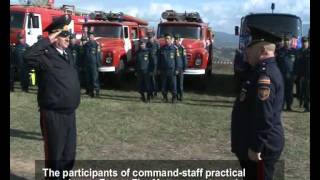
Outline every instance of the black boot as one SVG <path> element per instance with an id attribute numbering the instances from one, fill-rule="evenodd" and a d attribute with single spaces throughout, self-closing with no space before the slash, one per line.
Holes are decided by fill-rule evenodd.
<path id="1" fill-rule="evenodd" d="M 181 92 L 179 99 L 182 103 L 183 100 L 183 94 Z"/>
<path id="2" fill-rule="evenodd" d="M 174 95 L 172 97 L 172 103 L 176 103 L 177 101 L 177 97 L 178 96 Z"/>
<path id="3" fill-rule="evenodd" d="M 141 93 L 141 99 L 143 102 L 147 102 L 146 101 L 144 93 Z"/>
<path id="4" fill-rule="evenodd" d="M 287 111 L 292 111 L 292 110 L 291 106 L 287 106 L 287 110 L 286 108 Z"/>
<path id="5" fill-rule="evenodd" d="M 95 95 L 96 97 L 100 97 L 100 95 L 99 90 L 96 90 L 96 94 Z"/>
<path id="6" fill-rule="evenodd" d="M 94 96 L 94 91 L 89 91 L 89 95 L 92 99 Z"/>
<path id="7" fill-rule="evenodd" d="M 166 104 L 168 101 L 168 99 L 166 94 L 164 94 L 163 96 L 163 100 Z"/>
<path id="8" fill-rule="evenodd" d="M 153 97 L 151 96 L 153 95 L 149 94 L 147 96 L 147 101 L 145 102 L 149 103 L 151 98 Z"/>

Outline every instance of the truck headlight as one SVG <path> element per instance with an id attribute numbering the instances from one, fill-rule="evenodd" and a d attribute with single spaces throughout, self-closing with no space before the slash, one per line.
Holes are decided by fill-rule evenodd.
<path id="1" fill-rule="evenodd" d="M 112 53 L 108 52 L 106 58 L 105 62 L 107 63 L 105 64 L 111 64 L 112 62 Z"/>
<path id="2" fill-rule="evenodd" d="M 195 65 L 198 66 L 200 66 L 202 62 L 202 59 L 199 57 L 197 57 L 195 61 Z"/>

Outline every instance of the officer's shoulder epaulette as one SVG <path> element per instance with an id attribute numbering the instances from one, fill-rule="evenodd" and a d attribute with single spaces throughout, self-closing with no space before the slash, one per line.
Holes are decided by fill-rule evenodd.
<path id="1" fill-rule="evenodd" d="M 270 77 L 265 74 L 263 74 L 259 76 L 258 80 L 258 84 L 265 85 L 270 85 L 271 84 L 271 80 Z"/>

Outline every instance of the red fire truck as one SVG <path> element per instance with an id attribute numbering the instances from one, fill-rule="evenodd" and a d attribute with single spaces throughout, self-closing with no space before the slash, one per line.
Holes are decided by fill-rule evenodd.
<path id="1" fill-rule="evenodd" d="M 132 16 L 126 15 L 121 12 L 117 13 L 110 12 L 108 13 L 100 11 L 96 11 L 88 16 L 91 18 L 84 25 L 84 27 L 87 26 L 89 31 L 94 32 L 97 40 L 101 46 L 102 56 L 102 65 L 98 70 L 103 73 L 112 72 L 119 75 L 125 72 L 134 70 L 134 64 L 135 60 L 134 55 L 137 49 L 137 41 L 141 38 L 145 37 L 146 32 L 148 23 L 141 19 Z"/>
<path id="2" fill-rule="evenodd" d="M 162 13 L 162 18 L 165 21 L 162 21 L 158 24 L 157 37 L 159 39 L 160 45 L 164 45 L 164 35 L 167 33 L 173 34 L 171 35 L 179 34 L 182 40 L 182 45 L 186 48 L 187 58 L 188 64 L 185 73 L 187 75 L 197 75 L 203 77 L 206 75 L 211 75 L 212 70 L 213 48 L 213 33 L 211 29 L 208 25 L 208 23 L 203 22 L 198 12 L 184 13 L 178 13 L 173 10 L 168 10 Z"/>
<path id="3" fill-rule="evenodd" d="M 60 8 L 53 8 L 54 0 L 49 0 L 46 6 L 17 5 L 10 5 L 10 43 L 17 43 L 17 34 L 20 33 L 26 39 L 26 43 L 31 46 L 37 41 L 37 37 L 41 34 L 45 38 L 48 34 L 42 31 L 56 18 L 64 14 L 71 14 L 72 20 L 69 25 L 69 29 L 72 33 L 76 33 L 76 36 L 79 40 L 81 37 L 82 25 L 85 21 L 84 16 L 80 14 L 75 12 L 75 7 L 68 5 L 64 5 Z"/>

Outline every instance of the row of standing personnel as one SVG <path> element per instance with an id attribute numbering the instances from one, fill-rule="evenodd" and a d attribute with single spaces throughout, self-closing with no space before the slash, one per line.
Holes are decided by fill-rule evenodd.
<path id="1" fill-rule="evenodd" d="M 153 32 L 150 33 L 148 33 L 148 41 L 143 40 L 139 40 L 139 49 L 136 55 L 136 74 L 138 78 L 139 93 L 141 94 L 141 99 L 145 102 L 149 102 L 151 98 L 155 97 L 159 91 L 161 91 L 165 102 L 168 102 L 168 92 L 170 89 L 172 96 L 172 102 L 176 102 L 176 100 L 182 101 L 183 97 L 183 81 L 184 77 L 183 73 L 186 67 L 186 53 L 185 49 L 182 45 L 178 33 L 174 38 L 174 42 L 171 34 L 164 35 L 166 43 L 162 48 L 154 38 Z M 99 74 L 99 68 L 101 64 L 102 55 L 100 46 L 92 32 L 89 32 L 81 37 L 81 45 L 77 44 L 74 34 L 70 36 L 70 44 L 68 48 L 75 61 L 81 86 L 86 89 L 86 93 L 92 97 L 99 96 L 100 87 Z M 25 39 L 19 34 L 18 36 L 19 42 L 15 48 L 11 47 L 12 53 L 11 52 L 10 84 L 11 90 L 14 91 L 14 75 L 17 68 L 19 73 L 22 90 L 28 92 L 30 82 L 29 81 L 29 77 L 30 69 L 23 62 L 23 55 L 29 46 L 25 43 Z"/>
<path id="2" fill-rule="evenodd" d="M 94 34 L 89 32 L 88 35 L 84 36 L 81 40 L 81 45 L 76 44 L 76 40 L 74 35 L 70 35 L 70 44 L 68 48 L 75 61 L 76 66 L 79 77 L 80 82 L 82 87 L 86 88 L 86 93 L 92 97 L 99 94 L 100 87 L 98 69 L 101 65 L 101 60 L 102 56 L 100 46 L 95 40 Z M 23 56 L 25 52 L 29 47 L 26 43 L 24 38 L 19 34 L 17 35 L 18 42 L 16 46 L 10 45 L 10 90 L 14 91 L 15 72 L 19 72 L 18 73 L 22 91 L 28 92 L 30 84 L 30 73 L 31 69 L 23 62 Z M 38 41 L 42 39 L 39 35 Z"/>
<path id="3" fill-rule="evenodd" d="M 143 40 L 139 40 L 139 49 L 136 55 L 136 75 L 138 78 L 139 92 L 141 96 L 142 101 L 149 102 L 153 97 L 157 96 L 157 92 L 161 90 L 164 102 L 168 102 L 168 91 L 170 90 L 172 95 L 171 100 L 174 104 L 177 100 L 182 101 L 183 99 L 183 81 L 184 77 L 183 73 L 186 68 L 187 61 L 186 60 L 186 52 L 184 47 L 182 46 L 180 37 L 177 33 L 174 37 L 174 43 L 173 41 L 173 37 L 170 33 L 165 35 L 165 46 L 160 47 L 159 43 L 154 40 L 154 34 L 149 32 L 148 37 L 148 41 Z"/>
<path id="4" fill-rule="evenodd" d="M 173 36 L 170 34 L 166 34 L 165 37 L 166 44 L 161 49 L 158 42 L 154 38 L 153 32 L 149 32 L 147 41 L 143 39 L 139 40 L 139 48 L 136 54 L 136 64 L 135 68 L 138 81 L 138 90 L 141 96 L 141 100 L 148 103 L 152 98 L 156 96 L 159 91 L 161 91 L 165 102 L 168 102 L 168 91 L 170 90 L 172 95 L 171 102 L 175 102 L 178 100 L 182 101 L 183 97 L 183 80 L 184 78 L 183 73 L 186 67 L 186 52 L 180 41 L 181 40 L 179 34 L 175 35 L 173 43 Z M 69 49 L 76 60 L 81 84 L 87 89 L 87 93 L 92 97 L 99 96 L 100 85 L 99 78 L 99 73 L 98 69 L 101 65 L 102 54 L 100 45 L 94 40 L 94 34 L 89 31 L 89 41 L 86 43 L 86 35 L 81 38 L 83 46 L 77 45 L 75 42 L 75 38 L 71 38 Z"/>
<path id="5" fill-rule="evenodd" d="M 291 111 L 293 102 L 293 92 L 294 82 L 296 85 L 296 96 L 299 100 L 300 108 L 303 104 L 306 112 L 310 112 L 310 55 L 309 40 L 307 37 L 303 37 L 302 40 L 303 44 L 301 49 L 295 49 L 290 47 L 290 37 L 284 37 L 283 42 L 283 47 L 279 47 L 276 51 L 277 64 L 278 64 L 280 70 L 285 83 L 285 98 L 284 105 L 287 111 Z"/>

